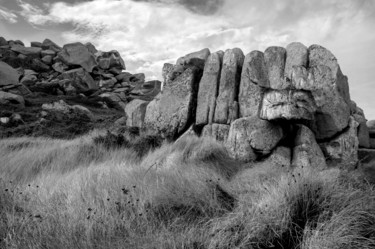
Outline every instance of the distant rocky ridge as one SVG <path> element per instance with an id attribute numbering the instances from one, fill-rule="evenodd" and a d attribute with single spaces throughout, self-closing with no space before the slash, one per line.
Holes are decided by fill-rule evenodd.
<path id="1" fill-rule="evenodd" d="M 0 91 L 4 93 L 24 96 L 36 92 L 44 92 L 48 94 L 74 96 L 81 94 L 88 96 L 96 96 L 101 99 L 104 106 L 108 104 L 116 106 L 123 109 L 129 101 L 134 99 L 151 100 L 160 92 L 161 84 L 159 81 L 153 81 L 145 82 L 145 75 L 141 73 L 139 74 L 133 74 L 123 71 L 126 69 L 125 64 L 119 53 L 114 50 L 107 52 L 99 51 L 90 43 L 83 44 L 78 42 L 65 45 L 61 47 L 47 38 L 42 42 L 32 42 L 30 47 L 25 46 L 23 42 L 19 41 L 8 41 L 0 36 Z"/>

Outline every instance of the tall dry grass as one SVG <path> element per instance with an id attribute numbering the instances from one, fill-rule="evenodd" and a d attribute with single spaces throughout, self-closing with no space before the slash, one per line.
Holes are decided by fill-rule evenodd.
<path id="1" fill-rule="evenodd" d="M 173 144 L 164 143 L 162 147 L 149 152 L 140 158 L 138 152 L 131 147 L 104 146 L 93 141 L 99 134 L 93 134 L 73 140 L 56 140 L 23 138 L 0 140 L 0 248 L 213 248 L 375 248 L 375 196 L 373 187 L 367 183 L 355 180 L 350 173 L 329 170 L 322 173 L 309 169 L 283 171 L 271 167 L 251 168 L 230 159 L 224 147 L 216 141 L 189 136 Z"/>

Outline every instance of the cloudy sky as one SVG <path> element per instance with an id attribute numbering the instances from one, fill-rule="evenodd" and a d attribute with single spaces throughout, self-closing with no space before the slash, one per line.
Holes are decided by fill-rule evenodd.
<path id="1" fill-rule="evenodd" d="M 173 62 L 179 57 L 191 52 L 207 47 L 213 51 L 239 47 L 246 53 L 255 50 L 264 51 L 266 47 L 274 45 L 284 46 L 293 41 L 300 41 L 306 45 L 319 44 L 328 48 L 337 56 L 343 72 L 349 77 L 351 97 L 363 108 L 368 119 L 375 119 L 375 0 L 90 0 L 0 0 L 0 35 L 8 39 L 20 39 L 27 44 L 32 41 L 41 41 L 45 38 L 50 38 L 60 45 L 77 41 L 85 42 L 90 41 L 100 50 L 118 50 L 126 62 L 127 70 L 133 73 L 144 72 L 149 79 L 160 79 L 162 65 L 166 62 Z"/>

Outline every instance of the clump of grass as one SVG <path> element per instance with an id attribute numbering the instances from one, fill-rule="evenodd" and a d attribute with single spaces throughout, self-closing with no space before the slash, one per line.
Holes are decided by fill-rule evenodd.
<path id="1" fill-rule="evenodd" d="M 11 194 L 0 193 L 1 233 L 1 248 L 198 248 L 212 249 L 243 248 L 299 248 L 304 249 L 327 248 L 375 248 L 375 188 L 364 181 L 357 181 L 353 174 L 331 169 L 323 172 L 302 168 L 286 171 L 270 167 L 247 168 L 230 159 L 222 144 L 208 138 L 186 137 L 172 144 L 164 143 L 141 158 L 131 149 L 113 147 L 107 148 L 93 143 L 93 137 L 101 134 L 93 134 L 74 140 L 54 140 L 21 138 L 0 141 L 0 175 L 7 179 L 6 186 L 12 190 Z M 135 135 L 132 144 L 139 138 Z M 12 178 L 18 181 L 9 183 Z M 103 152 L 96 157 L 97 152 Z"/>
<path id="2" fill-rule="evenodd" d="M 160 136 L 152 134 L 145 133 L 141 133 L 137 130 L 131 129 L 127 129 L 120 133 L 115 133 L 107 131 L 105 135 L 100 135 L 93 138 L 94 144 L 104 146 L 107 150 L 114 149 L 125 148 L 132 149 L 140 158 L 147 154 L 150 151 L 161 146 L 163 142 L 163 140 Z"/>
<path id="3" fill-rule="evenodd" d="M 105 135 L 100 135 L 96 137 L 93 138 L 94 145 L 95 144 L 101 145 L 103 146 L 107 149 L 120 148 L 129 148 L 131 145 L 129 141 L 121 134 L 114 134 L 108 131 L 107 132 Z"/>

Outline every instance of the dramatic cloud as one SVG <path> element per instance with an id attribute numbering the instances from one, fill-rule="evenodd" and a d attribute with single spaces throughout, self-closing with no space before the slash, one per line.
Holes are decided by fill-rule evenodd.
<path id="1" fill-rule="evenodd" d="M 131 1 L 138 2 L 142 2 L 159 3 L 163 4 L 172 5 L 170 4 L 180 5 L 195 13 L 205 15 L 210 15 L 216 13 L 224 4 L 224 0 L 133 0 Z"/>
<path id="2" fill-rule="evenodd" d="M 2 20 L 2 19 L 10 23 L 16 23 L 17 21 L 17 15 L 13 13 L 9 10 L 5 8 L 0 6 L 0 20 Z"/>

